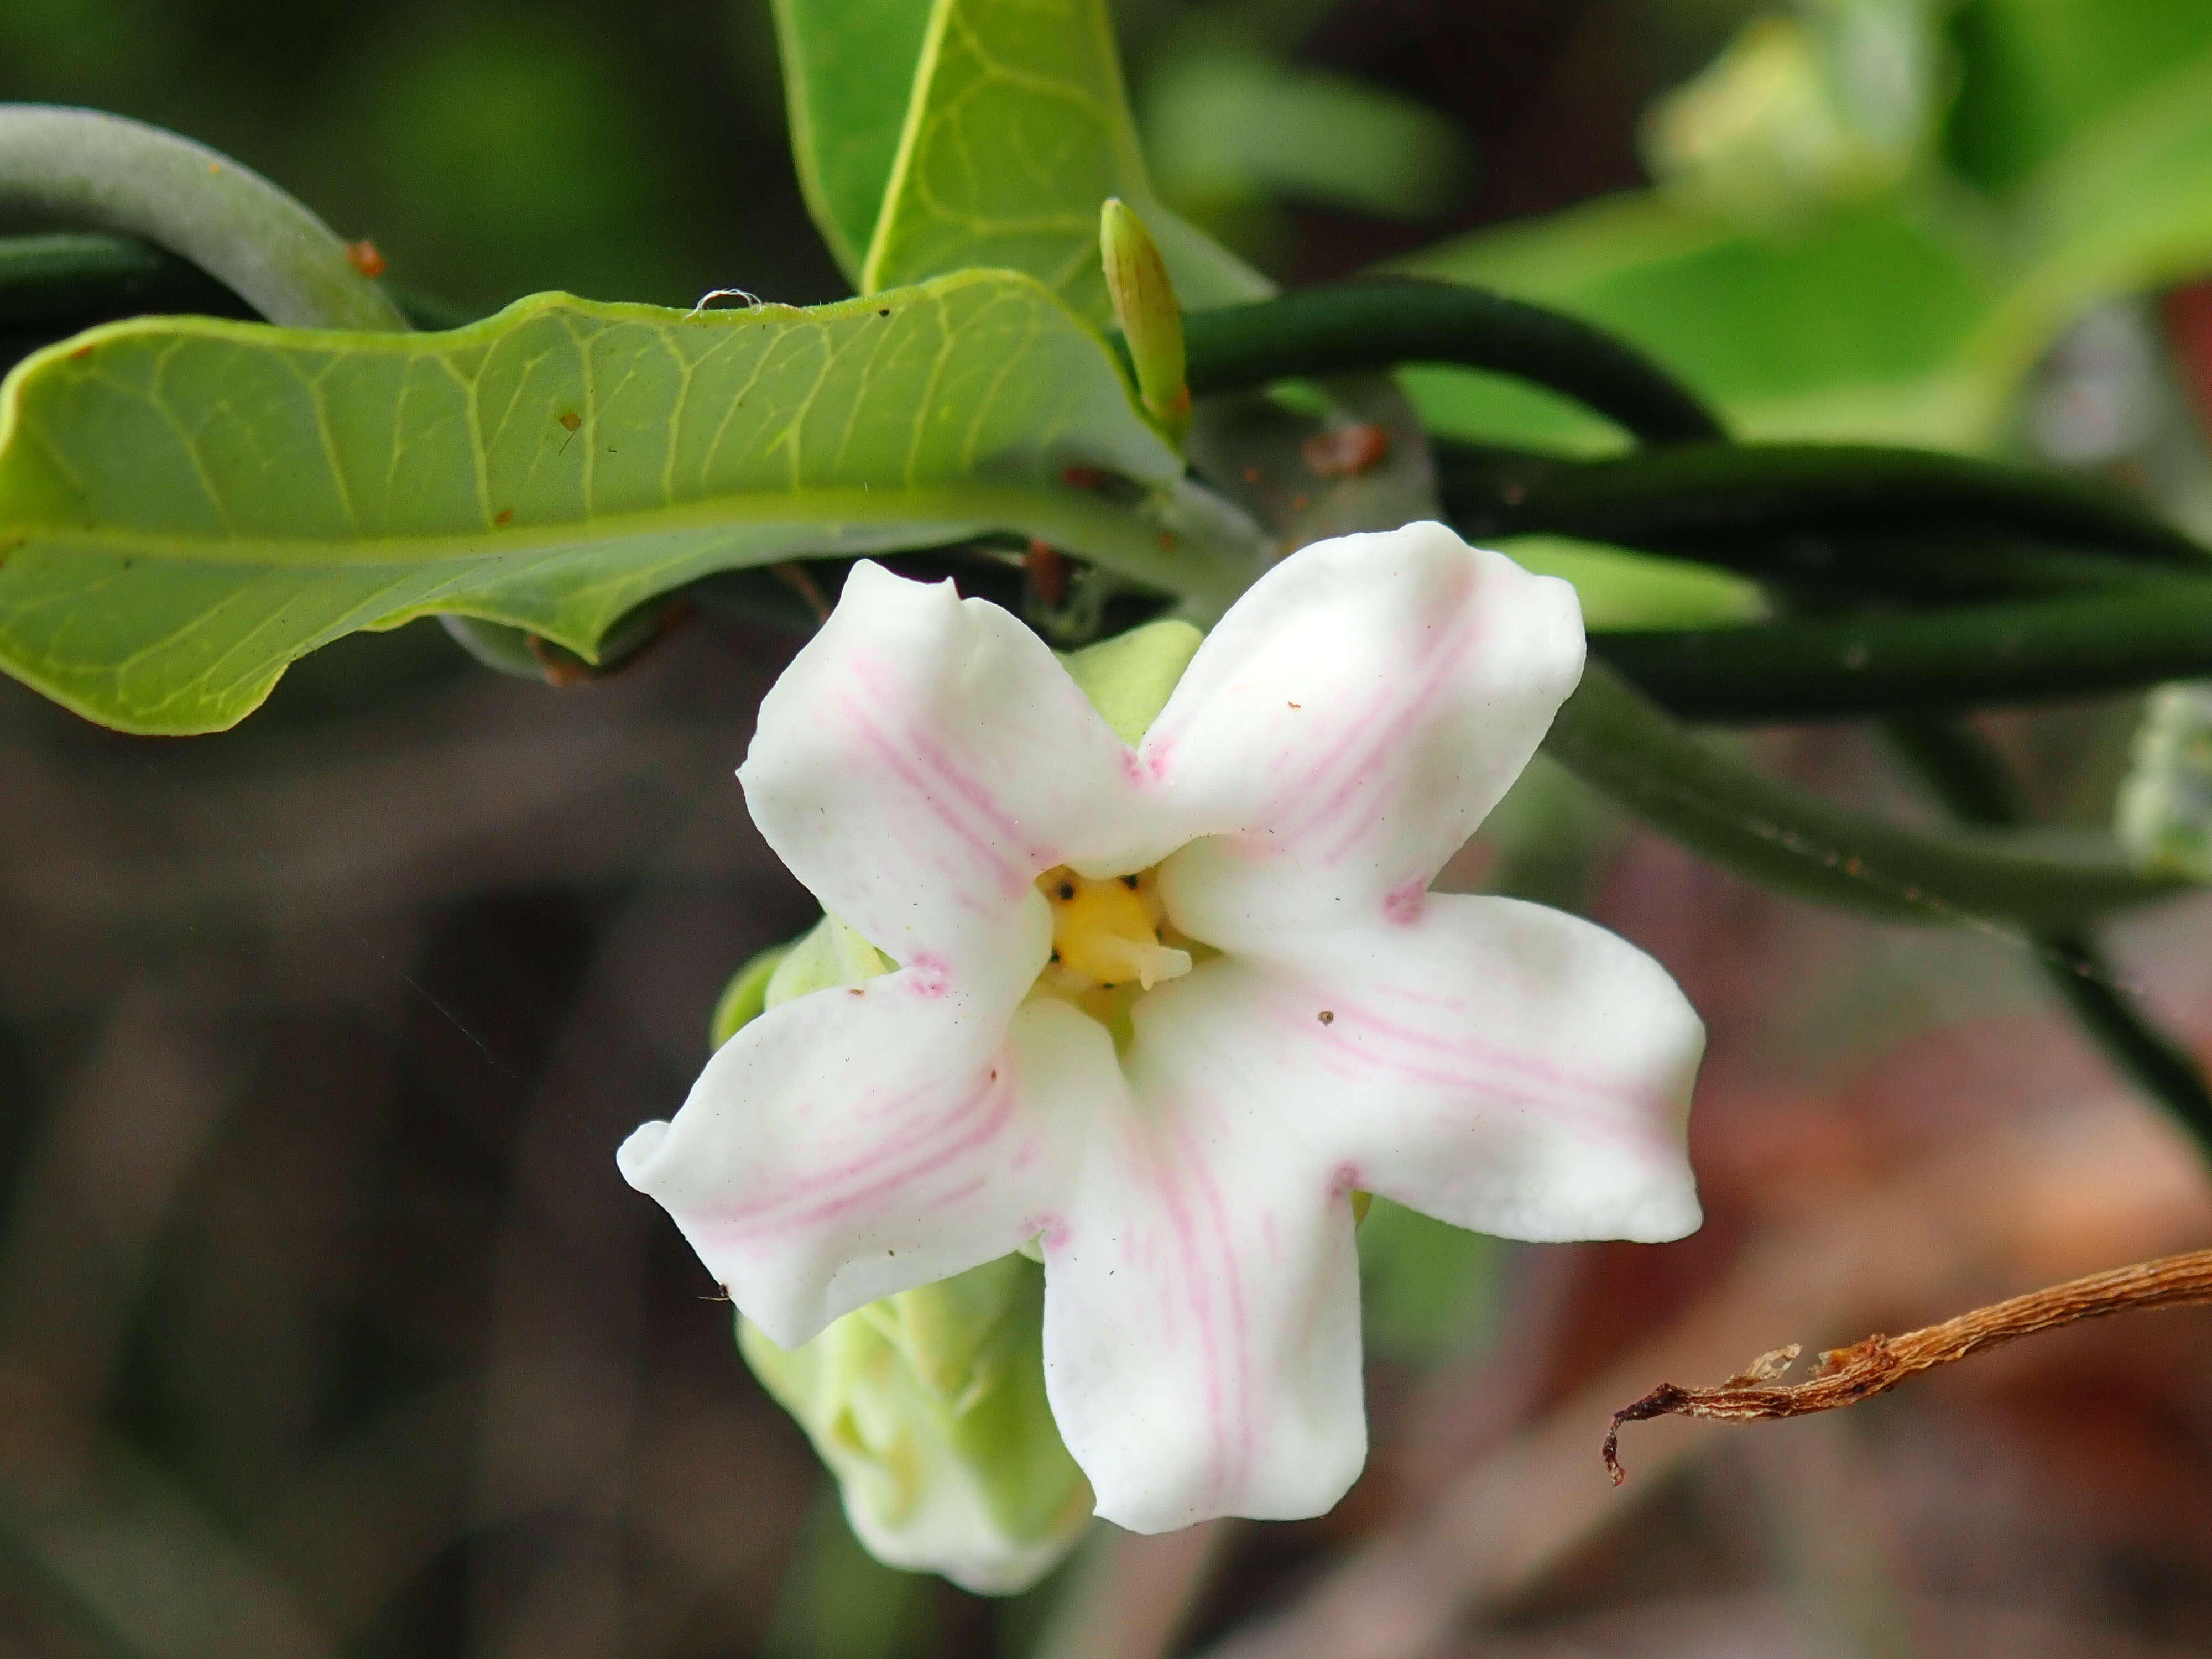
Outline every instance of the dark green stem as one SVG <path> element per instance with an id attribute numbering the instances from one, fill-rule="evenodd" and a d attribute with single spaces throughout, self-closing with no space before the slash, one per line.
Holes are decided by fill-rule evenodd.
<path id="1" fill-rule="evenodd" d="M 99 232 L 63 232 L 0 237 L 0 330 L 80 327 L 143 314 L 188 314 L 249 318 L 258 315 L 234 294 L 186 261 L 139 239 Z M 485 313 L 387 283 L 383 286 L 414 329 L 429 331 L 453 329 L 479 319 Z"/>
<path id="2" fill-rule="evenodd" d="M 1687 444 L 1594 461 L 1575 461 L 1441 441 L 1436 446 L 1442 494 L 1455 524 L 1475 537 L 1543 532 L 1698 556 L 1701 544 L 1730 548 L 1788 537 L 1875 532 L 1936 540 L 1956 532 L 2047 546 L 2076 546 L 2133 562 L 2212 569 L 2212 552 L 2118 492 L 2074 479 L 1962 457 L 1887 447 L 1796 444 Z"/>
<path id="3" fill-rule="evenodd" d="M 2212 1091 L 2191 1053 L 2158 1028 L 2118 986 L 2095 939 L 2085 929 L 2040 933 L 2034 941 L 2044 973 L 2090 1036 L 2124 1073 L 2167 1108 L 2206 1149 L 2212 1150 Z M 1887 726 L 1893 742 L 1954 816 L 1966 823 L 1989 828 L 2017 826 L 2029 815 L 1999 757 L 1970 729 L 1942 720 L 1922 717 L 1894 720 Z"/>
<path id="4" fill-rule="evenodd" d="M 1369 279 L 1302 289 L 1271 301 L 1189 313 L 1185 318 L 1188 383 L 1194 396 L 1253 390 L 1276 380 L 1382 371 L 1411 363 L 1455 365 L 1514 376 L 1573 398 L 1650 444 L 1722 439 L 1724 428 L 1702 402 L 1643 354 L 1613 337 L 1562 314 L 1463 286 L 1407 279 Z"/>
<path id="5" fill-rule="evenodd" d="M 1678 715 L 1696 720 L 1747 721 L 1842 719 L 2038 701 L 2130 690 L 2167 680 L 2212 676 L 2212 580 L 2159 579 L 2110 592 L 1906 614 L 1781 622 L 1768 625 L 1674 631 L 1626 631 L 1592 634 L 1591 648 Z"/>
<path id="6" fill-rule="evenodd" d="M 239 298 L 193 266 L 139 240 L 97 233 L 58 233 L 0 238 L 0 328 L 68 326 L 140 313 L 188 313 L 242 317 L 252 314 Z"/>
<path id="7" fill-rule="evenodd" d="M 1894 921 L 1924 923 L 1984 920 L 2047 931 L 2072 927 L 2095 915 L 2185 891 L 2187 883 L 2139 870 L 2115 852 L 2070 853 L 2021 834 L 1906 829 L 1809 797 L 1691 735 L 1601 664 L 1593 662 L 1546 738 L 1545 750 L 1589 783 L 1694 851 L 1787 891 Z"/>
<path id="8" fill-rule="evenodd" d="M 349 263 L 344 244 L 305 206 L 251 170 L 194 142 L 140 123 L 88 110 L 0 104 L 0 216 L 43 225 L 104 230 L 145 239 L 167 249 L 210 275 L 270 320 L 291 326 L 385 331 L 407 326 L 393 304 Z"/>

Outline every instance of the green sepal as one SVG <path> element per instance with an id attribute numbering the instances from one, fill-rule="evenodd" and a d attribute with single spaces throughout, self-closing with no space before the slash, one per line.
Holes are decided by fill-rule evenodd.
<path id="1" fill-rule="evenodd" d="M 890 971 L 895 965 L 848 924 L 827 914 L 812 929 L 797 941 L 764 982 L 763 1006 L 767 1009 L 822 989 L 855 984 Z"/>
<path id="2" fill-rule="evenodd" d="M 794 952 L 794 944 L 787 943 L 768 947 L 747 961 L 729 981 L 716 1004 L 710 1019 L 710 1045 L 717 1050 L 744 1025 L 764 1011 L 769 981 L 780 965 Z"/>
<path id="3" fill-rule="evenodd" d="M 1150 623 L 1060 657 L 1072 678 L 1116 734 L 1133 748 L 1167 702 L 1204 639 L 1202 632 L 1189 623 L 1171 617 Z"/>

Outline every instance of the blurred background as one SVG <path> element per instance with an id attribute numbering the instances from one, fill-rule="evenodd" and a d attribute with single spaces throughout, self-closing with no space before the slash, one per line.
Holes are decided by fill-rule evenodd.
<path id="1" fill-rule="evenodd" d="M 659 1212 L 618 1182 L 612 1148 L 684 1095 L 725 977 L 813 913 L 749 827 L 731 772 L 793 638 L 706 615 L 610 680 L 556 691 L 480 670 L 431 624 L 347 641 L 305 662 L 238 732 L 183 743 L 118 738 L 0 685 L 0 1655 L 120 1659 L 1164 1659 L 1164 1656 L 2159 1656 L 2212 1645 L 2212 1314 L 2165 1314 L 2045 1338 L 1838 1416 L 1755 1429 L 1632 1428 L 1617 1493 L 1596 1455 L 1607 1412 L 1661 1381 L 1712 1382 L 1784 1340 L 1830 1345 L 2128 1259 L 2212 1243 L 2212 1188 L 2191 1146 L 2104 1066 L 2050 1000 L 2028 943 L 1991 932 L 1879 928 L 1773 897 L 1637 831 L 1541 763 L 1451 871 L 1454 882 L 1577 904 L 1658 955 L 1706 1014 L 1714 1038 L 1692 1129 L 1709 1224 L 1668 1247 L 1509 1247 L 1378 1207 L 1364 1230 L 1375 1450 L 1367 1477 L 1329 1517 L 1137 1539 L 1103 1528 L 1039 1590 L 1003 1603 L 874 1566 L 850 1540 L 807 1444 L 738 1362 L 726 1308 Z M 1134 0 L 1119 9 L 1133 88 L 1164 196 L 1287 283 L 1407 258 L 1573 305 L 1644 342 L 1756 432 L 1901 438 L 2025 455 L 2119 477 L 2203 528 L 2208 168 L 2188 145 L 2212 98 L 2212 8 L 2196 0 L 1840 0 L 1783 9 L 1723 0 Z M 543 288 L 684 305 L 720 285 L 800 303 L 844 291 L 793 184 L 765 0 L 380 0 L 336 9 L 258 0 L 3 0 L 0 98 L 89 104 L 167 125 L 240 156 L 385 253 L 394 281 L 471 313 Z M 1988 722 L 2055 821 L 2100 821 L 2135 713 L 2106 702 Z M 2212 906 L 2197 902 L 2115 930 L 2121 974 L 2202 1049 L 2212 1041 Z M 1801 781 L 1909 817 L 1927 810 L 1862 732 L 1754 732 L 1750 752 Z M 1561 410 L 1464 375 L 1419 388 L 1443 423 L 1582 447 L 1609 441 Z M 1595 614 L 1650 622 L 1666 605 L 1630 580 L 1586 589 Z"/>

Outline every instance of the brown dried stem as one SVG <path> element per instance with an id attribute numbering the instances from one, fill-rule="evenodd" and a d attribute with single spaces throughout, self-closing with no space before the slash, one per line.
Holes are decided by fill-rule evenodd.
<path id="1" fill-rule="evenodd" d="M 2117 1313 L 2212 1302 L 2212 1250 L 2199 1250 L 2107 1271 L 2011 1298 L 1894 1338 L 1875 1334 L 1847 1347 L 1824 1352 L 1812 1376 L 1794 1384 L 1775 1382 L 1802 1352 L 1796 1344 L 1761 1355 L 1742 1372 L 1712 1388 L 1695 1389 L 1667 1382 L 1614 1413 L 1602 1447 L 1603 1457 L 1615 1486 L 1626 1477 L 1616 1452 L 1622 1425 L 1671 1414 L 1729 1422 L 1794 1418 L 1853 1404 L 1889 1390 L 1916 1373 L 1955 1362 L 2019 1338 Z"/>

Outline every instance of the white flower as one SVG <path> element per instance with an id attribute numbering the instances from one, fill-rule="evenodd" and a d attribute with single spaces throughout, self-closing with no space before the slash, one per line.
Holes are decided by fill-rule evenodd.
<path id="1" fill-rule="evenodd" d="M 1675 1238 L 1699 1220 L 1680 1138 L 1703 1029 L 1668 975 L 1638 950 L 1581 919 L 1504 898 L 1430 895 L 1429 883 L 1520 772 L 1582 669 L 1583 640 L 1573 589 L 1426 524 L 1313 544 L 1270 571 L 1218 624 L 1134 750 L 1115 733 L 1042 643 L 1003 609 L 858 565 L 832 617 L 766 697 L 740 781 L 762 835 L 823 904 L 902 966 L 890 975 L 796 999 L 756 1018 L 717 1053 L 674 1121 L 642 1126 L 621 1150 L 625 1177 L 662 1203 L 744 1314 L 788 1349 L 862 1304 L 1041 1242 L 1046 1268 L 1044 1360 L 1051 1411 L 1108 1519 L 1146 1532 L 1221 1515 L 1301 1518 L 1330 1508 L 1361 1468 L 1364 1443 L 1352 1193 L 1370 1189 L 1459 1225 L 1525 1239 Z"/>

